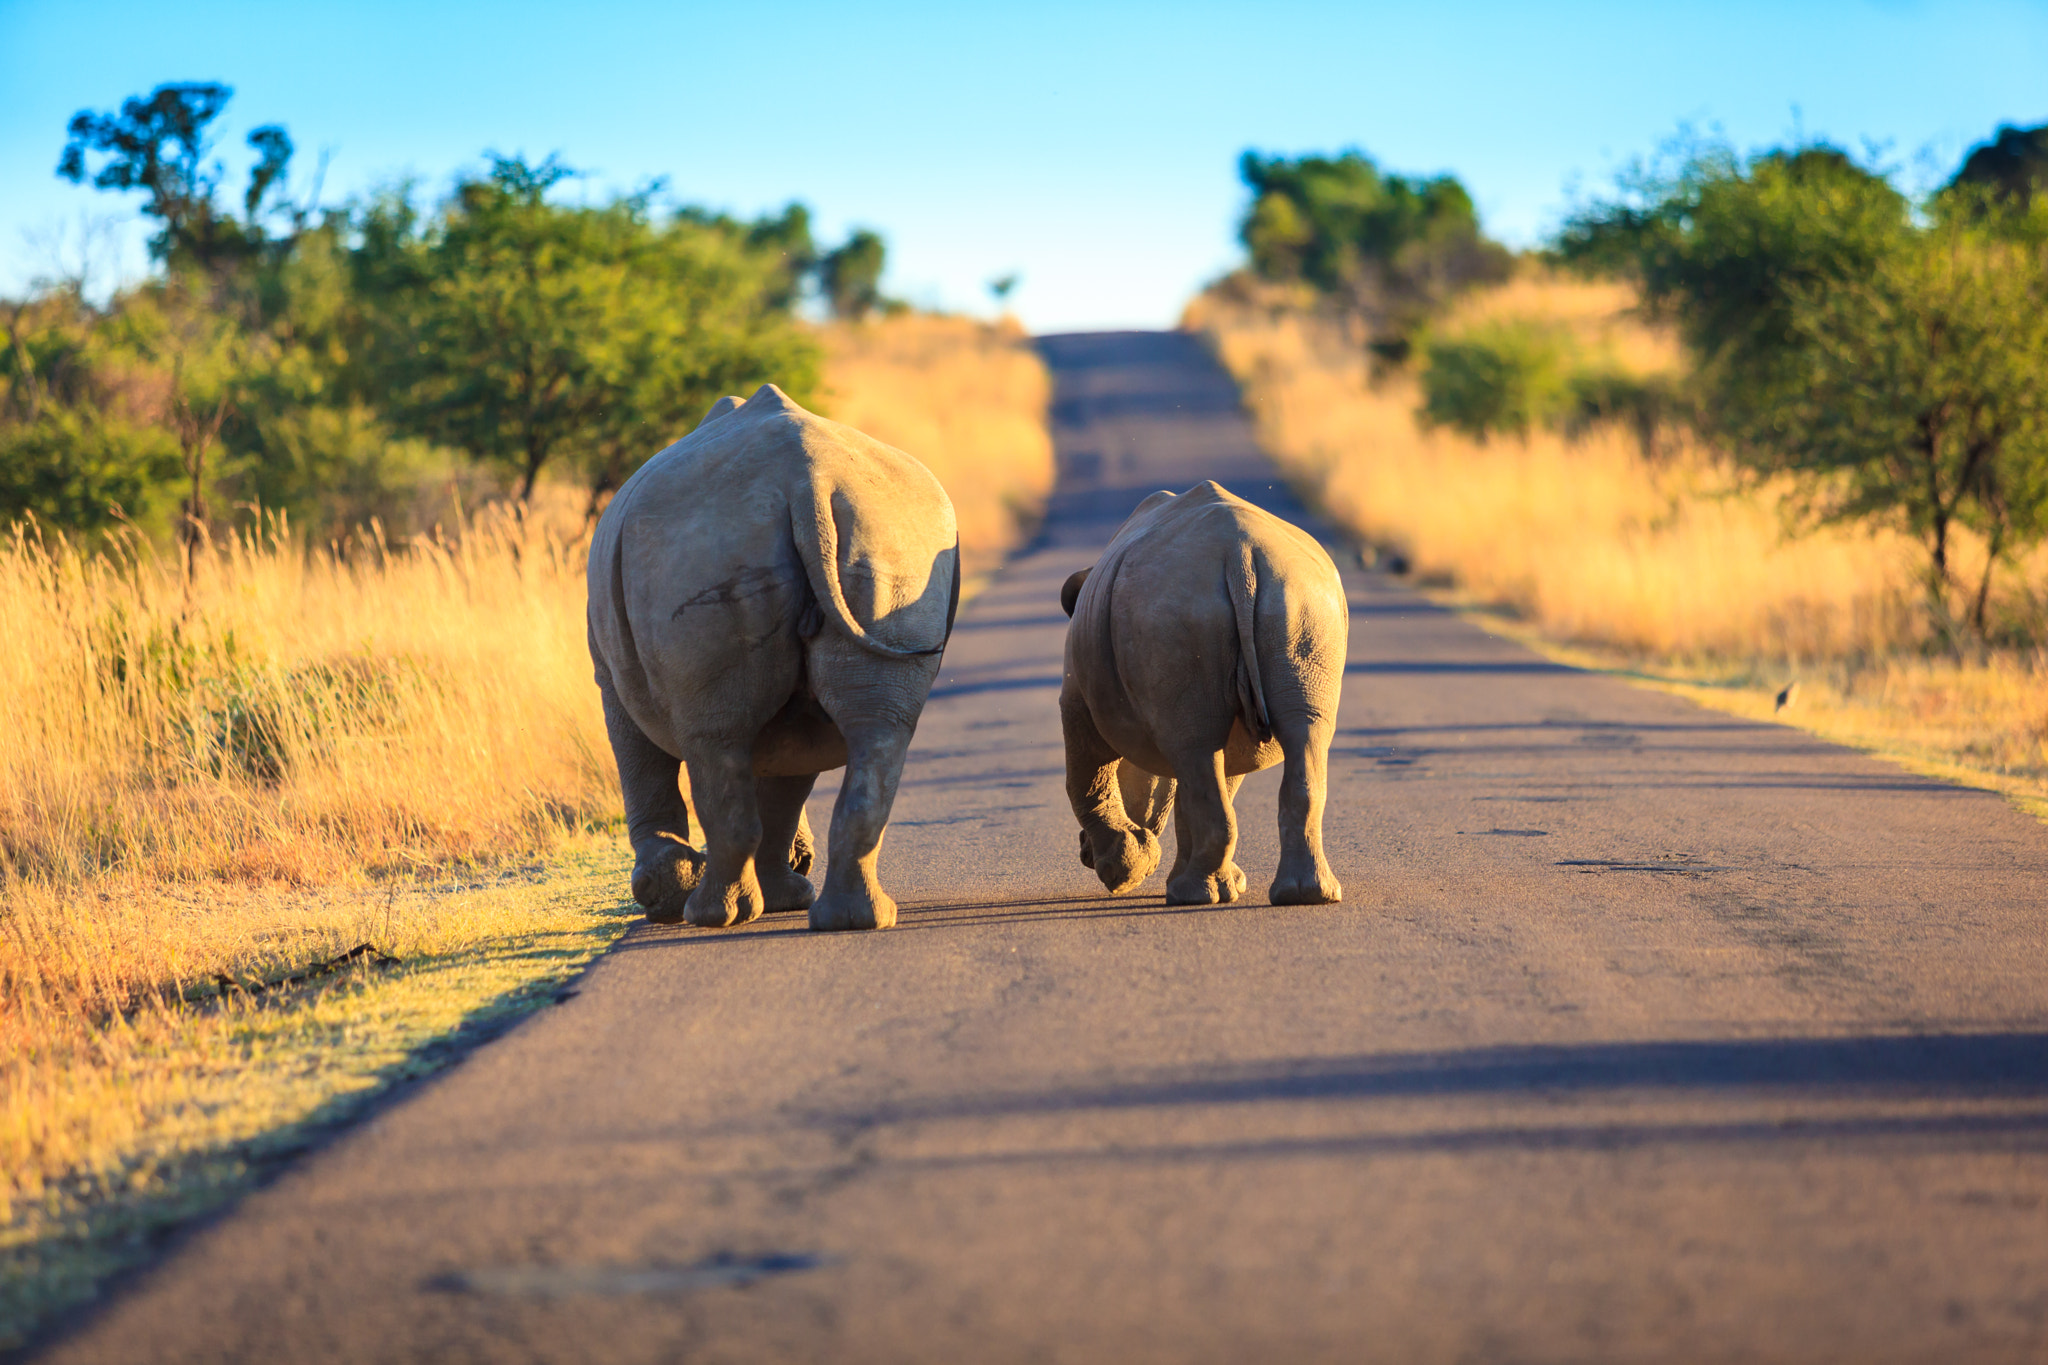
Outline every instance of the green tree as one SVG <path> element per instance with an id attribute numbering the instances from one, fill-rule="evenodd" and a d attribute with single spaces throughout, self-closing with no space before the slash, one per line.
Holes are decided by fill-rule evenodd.
<path id="1" fill-rule="evenodd" d="M 1808 146 L 1739 159 L 1723 147 L 1694 150 L 1672 176 L 1637 175 L 1620 201 L 1592 206 L 1569 222 L 1558 245 L 1567 261 L 1629 273 L 1640 282 L 1649 308 L 1676 321 L 1694 361 L 1690 407 L 1694 422 L 1754 471 L 1795 475 L 1817 519 L 1889 522 L 1917 538 L 1925 550 L 1929 612 L 1944 635 L 1960 620 L 1984 635 L 1993 570 L 2048 532 L 2048 238 L 2026 210 L 1986 197 L 1936 199 L 1919 221 L 1889 181 L 1830 146 Z M 1991 553 L 1985 571 L 1959 612 L 1952 559 L 1957 528 L 1978 530 Z"/>
<path id="2" fill-rule="evenodd" d="M 1702 412 L 1714 432 L 1740 446 L 1768 427 L 1803 382 L 1803 364 L 1793 333 L 1793 299 L 1866 276 L 1906 240 L 1911 228 L 1908 202 L 1885 180 L 1829 146 L 1765 152 L 1745 165 L 1723 146 L 1691 149 L 1675 174 L 1636 173 L 1624 199 L 1587 208 L 1568 221 L 1557 246 L 1567 263 L 1619 271 L 1638 279 L 1649 312 L 1675 322 L 1694 360 Z"/>
<path id="3" fill-rule="evenodd" d="M 643 458 L 684 433 L 719 394 L 773 379 L 802 397 L 816 381 L 816 350 L 790 313 L 817 264 L 807 210 L 799 203 L 750 223 L 692 208 L 658 218 L 650 191 L 583 208 L 548 201 L 567 168 L 502 157 L 429 213 L 406 185 L 320 217 L 280 202 L 292 146 L 282 127 L 259 128 L 240 218 L 220 205 L 224 175 L 207 135 L 231 94 L 224 85 L 178 84 L 71 121 L 59 175 L 145 196 L 159 273 L 98 309 L 56 287 L 12 305 L 0 376 L 0 515 L 29 512 L 64 528 L 131 520 L 192 545 L 230 508 L 253 505 L 289 511 L 318 531 L 378 516 L 398 530 L 462 485 L 490 495 L 505 470 L 525 499 L 544 469 L 576 470 L 589 481 L 593 509 Z"/>
<path id="4" fill-rule="evenodd" d="M 86 181 L 89 155 L 100 159 L 90 178 L 96 188 L 122 191 L 141 190 L 149 196 L 141 211 L 161 224 L 149 243 L 154 257 L 171 265 L 190 263 L 211 270 L 252 254 L 267 242 L 261 219 L 266 202 L 282 188 L 294 147 L 284 127 L 269 124 L 252 131 L 246 140 L 258 157 L 244 195 L 245 220 L 239 223 L 219 209 L 215 198 L 225 172 L 219 162 L 209 160 L 213 147 L 206 130 L 231 100 L 232 88 L 216 83 L 171 83 L 158 86 L 148 97 L 129 97 L 117 113 L 78 112 L 70 122 L 57 174 L 77 184 Z"/>
<path id="5" fill-rule="evenodd" d="M 2010 204 L 2048 197 L 2048 124 L 2026 129 L 2005 125 L 1999 126 L 1993 139 L 1972 149 L 1946 188 L 1981 187 Z"/>
<path id="6" fill-rule="evenodd" d="M 1958 217 L 1934 225 L 1885 257 L 1862 278 L 1796 288 L 1791 307 L 1792 341 L 1803 382 L 1748 438 L 1753 461 L 1806 476 L 1825 516 L 1889 521 L 1916 537 L 1927 551 L 1927 595 L 1941 625 L 1960 613 L 1980 639 L 1985 635 L 1993 571 L 2048 532 L 2048 251 L 2006 240 Z M 1953 539 L 1956 526 L 1968 526 L 1983 536 L 1989 557 L 1962 613 L 1954 611 Z"/>
<path id="7" fill-rule="evenodd" d="M 743 224 L 725 215 L 708 216 L 699 211 L 683 210 L 678 216 L 681 221 L 705 224 L 727 234 L 741 233 L 746 247 L 776 263 L 777 286 L 766 295 L 771 306 L 784 311 L 795 306 L 808 278 L 817 268 L 818 256 L 811 232 L 809 210 L 800 203 L 792 202 L 778 215 Z"/>
<path id="8" fill-rule="evenodd" d="M 413 252 L 414 278 L 401 305 L 405 326 L 385 340 L 402 342 L 398 368 L 413 371 L 404 419 L 413 430 L 512 469 L 524 501 L 549 460 L 565 455 L 585 467 L 598 494 L 632 465 L 687 429 L 718 394 L 773 379 L 802 394 L 815 382 L 815 350 L 785 311 L 787 255 L 718 221 L 685 214 L 665 224 L 653 222 L 646 194 L 587 208 L 550 204 L 546 192 L 571 172 L 552 158 L 538 166 L 498 157 L 488 177 L 464 183 Z"/>
<path id="9" fill-rule="evenodd" d="M 886 247 L 882 238 L 871 230 L 857 229 L 850 234 L 846 242 L 823 257 L 818 264 L 820 287 L 836 318 L 860 321 L 884 302 L 878 286 L 885 267 Z"/>
<path id="10" fill-rule="evenodd" d="M 1404 341 L 1428 314 L 1461 289 L 1475 283 L 1505 278 L 1512 262 L 1506 250 L 1483 236 L 1470 196 L 1453 176 L 1411 177 L 1384 173 L 1363 153 L 1352 149 L 1337 156 L 1265 157 L 1249 150 L 1240 158 L 1239 173 L 1254 198 L 1238 229 L 1256 274 L 1273 281 L 1299 281 L 1380 321 L 1383 347 L 1405 354 Z"/>
<path id="11" fill-rule="evenodd" d="M 1426 425 L 1450 427 L 1478 441 L 1498 432 L 1526 438 L 1534 427 L 1561 425 L 1573 409 L 1574 356 L 1569 337 L 1556 329 L 1525 322 L 1502 322 L 1467 330 L 1454 337 L 1432 339 L 1426 346 L 1421 378 L 1424 398 L 1419 415 Z"/>
<path id="12" fill-rule="evenodd" d="M 179 447 L 162 419 L 166 384 L 129 328 L 93 308 L 75 290 L 52 290 L 35 299 L 6 303 L 7 344 L 0 356 L 0 524 L 31 516 L 51 527 L 89 531 L 128 521 L 159 533 L 167 528 L 179 470 Z"/>

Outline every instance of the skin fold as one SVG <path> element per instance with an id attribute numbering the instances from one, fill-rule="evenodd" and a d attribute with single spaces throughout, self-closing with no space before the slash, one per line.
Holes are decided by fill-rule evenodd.
<path id="1" fill-rule="evenodd" d="M 1279 799 L 1280 864 L 1269 894 L 1273 904 L 1336 903 L 1343 891 L 1325 859 L 1322 836 L 1328 760 L 1348 642 L 1348 604 L 1334 564 L 1313 537 L 1206 481 L 1181 495 L 1161 491 L 1141 502 L 1095 565 L 1070 577 L 1061 598 L 1070 618 L 1061 698 L 1068 794 L 1081 829 L 1081 859 L 1114 894 L 1134 889 L 1160 865 L 1165 819 L 1173 814 L 1178 849 L 1166 883 L 1168 904 L 1226 903 L 1243 894 L 1247 878 L 1232 860 L 1238 836 L 1233 801 L 1244 774 L 1284 763 Z"/>
<path id="2" fill-rule="evenodd" d="M 723 398 L 693 433 L 655 456 L 620 489 L 595 530 L 589 568 L 589 642 L 634 848 L 633 893 L 652 921 L 723 928 L 769 912 L 808 909 L 812 929 L 866 929 L 894 924 L 897 907 L 876 878 L 878 853 L 911 737 L 937 671 L 959 601 L 958 546 L 953 506 L 934 477 L 910 456 L 803 409 L 770 384 L 746 400 Z M 824 888 L 815 898 L 807 874 L 813 853 L 803 805 L 821 771 L 847 767 L 829 831 Z M 705 842 L 701 853 L 689 843 L 691 810 L 680 779 L 685 768 Z"/>

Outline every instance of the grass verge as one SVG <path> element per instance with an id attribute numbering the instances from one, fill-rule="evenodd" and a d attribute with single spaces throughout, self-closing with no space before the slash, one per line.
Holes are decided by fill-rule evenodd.
<path id="1" fill-rule="evenodd" d="M 144 1259 L 175 1225 L 247 1191 L 281 1162 L 345 1123 L 390 1089 L 440 1069 L 539 1006 L 621 935 L 641 913 L 625 893 L 629 852 L 615 835 L 577 837 L 545 865 L 502 870 L 464 882 L 368 884 L 314 898 L 310 892 L 265 892 L 275 910 L 345 919 L 398 963 L 379 966 L 364 958 L 312 980 L 268 992 L 215 982 L 77 1033 L 9 1074 L 9 1123 L 37 1122 L 67 1130 L 75 1158 L 60 1172 L 17 1171 L 0 1207 L 0 1350 L 20 1343 L 40 1320 L 89 1298 L 107 1277 Z"/>
<path id="2" fill-rule="evenodd" d="M 2048 725 L 2042 661 L 1995 656 L 1976 663 L 1910 657 L 1855 663 L 1841 661 L 1795 670 L 1772 664 L 1695 664 L 1560 641 L 1496 608 L 1448 594 L 1432 594 L 1484 629 L 1514 640 L 1557 663 L 1602 673 L 1686 698 L 1706 708 L 1750 720 L 1785 724 L 1896 763 L 1921 776 L 1996 792 L 2020 810 L 2048 824 L 2048 767 L 2034 758 Z"/>
<path id="3" fill-rule="evenodd" d="M 286 1154 L 537 1002 L 620 934 L 637 912 L 627 902 L 618 787 L 584 642 L 585 495 L 544 485 L 531 509 L 489 508 L 430 536 L 392 545 L 375 525 L 332 546 L 313 545 L 273 518 L 182 558 L 132 533 L 85 542 L 18 526 L 0 539 L 0 680 L 10 722 L 0 729 L 0 1346 L 149 1250 L 175 1222 L 243 1191 Z M 954 497 L 970 569 L 997 563 L 1034 521 L 1052 480 L 1047 371 L 1017 328 L 909 315 L 824 329 L 829 411 L 926 461 Z M 401 960 L 395 967 L 357 961 L 298 985 L 253 994 L 219 982 L 274 983 L 365 943 Z"/>
<path id="4" fill-rule="evenodd" d="M 1791 535 L 1797 501 L 1787 487 L 1744 480 L 1714 453 L 1671 435 L 1652 451 L 1631 432 L 1609 426 L 1573 435 L 1547 430 L 1483 441 L 1417 422 L 1422 396 L 1412 373 L 1376 372 L 1358 334 L 1296 299 L 1220 287 L 1192 303 L 1183 324 L 1199 333 L 1238 380 L 1264 445 L 1307 500 L 1367 544 L 1399 552 L 1442 600 L 1553 658 L 1664 688 L 1728 713 L 1781 721 L 1900 762 L 1918 772 L 1997 791 L 2036 815 L 2048 812 L 2048 654 L 2037 648 L 1990 650 L 1971 662 L 1929 655 L 1914 546 L 1898 533 L 1837 526 Z M 1636 376 L 1669 375 L 1682 361 L 1672 340 L 1639 321 L 1628 288 L 1526 272 L 1502 287 L 1472 293 L 1436 326 L 1441 334 L 1517 322 L 1571 334 L 1581 350 Z M 2048 557 L 2038 553 L 2007 576 L 2001 612 L 2039 637 L 2042 604 L 2030 586 L 2048 572 Z M 1982 545 L 1964 546 L 1965 578 L 1981 563 Z M 1799 691 L 1781 713 L 1775 697 L 1791 681 Z"/>

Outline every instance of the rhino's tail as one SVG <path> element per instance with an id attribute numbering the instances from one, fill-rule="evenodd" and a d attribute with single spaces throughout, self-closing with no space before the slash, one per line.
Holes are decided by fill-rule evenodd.
<path id="1" fill-rule="evenodd" d="M 1239 706 L 1246 727 L 1258 742 L 1264 743 L 1272 737 L 1272 727 L 1259 669 L 1257 644 L 1255 636 L 1255 615 L 1258 575 L 1254 550 L 1249 544 L 1239 544 L 1235 561 L 1226 567 L 1227 588 L 1233 607 L 1239 644 L 1239 657 L 1234 676 Z"/>
<path id="2" fill-rule="evenodd" d="M 814 479 L 800 485 L 791 501 L 792 534 L 813 593 L 823 609 L 858 645 L 881 657 L 906 659 L 942 654 L 946 641 L 925 649 L 902 649 L 875 638 L 856 620 L 845 599 L 837 570 L 838 532 L 832 513 L 830 489 Z M 958 589 L 958 558 L 957 551 L 953 565 L 955 601 Z"/>

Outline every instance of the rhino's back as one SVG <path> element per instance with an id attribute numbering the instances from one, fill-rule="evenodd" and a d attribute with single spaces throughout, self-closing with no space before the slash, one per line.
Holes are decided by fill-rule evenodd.
<path id="1" fill-rule="evenodd" d="M 856 430 L 810 413 L 769 384 L 742 405 L 707 418 L 695 431 L 650 459 L 617 493 L 593 537 L 589 575 L 590 645 L 601 669 L 609 667 L 629 708 L 655 688 L 646 675 L 658 654 L 698 654 L 706 643 L 739 636 L 762 643 L 784 634 L 794 646 L 796 617 L 809 599 L 797 508 L 830 506 L 835 566 L 850 606 L 864 624 L 927 598 L 950 596 L 951 579 L 934 592 L 931 580 L 940 568 L 950 569 L 956 538 L 952 506 L 935 478 L 915 459 Z"/>
<path id="2" fill-rule="evenodd" d="M 789 509 L 798 488 L 829 488 L 835 521 L 841 525 L 841 551 L 874 556 L 951 549 L 956 537 L 953 508 L 938 480 L 916 459 L 855 429 L 808 412 L 768 384 L 737 409 L 711 419 L 648 461 L 622 488 L 604 517 L 629 571 L 657 572 L 677 564 L 678 541 L 717 543 L 741 554 L 762 554 L 789 539 Z M 645 553 L 654 563 L 635 563 Z"/>
<path id="3" fill-rule="evenodd" d="M 1243 550 L 1251 550 L 1265 580 L 1304 590 L 1305 600 L 1342 609 L 1343 593 L 1340 577 L 1324 548 L 1304 531 L 1209 481 L 1133 517 L 1115 536 L 1077 606 L 1077 619 L 1085 609 L 1100 617 L 1098 627 L 1113 638 L 1148 633 L 1160 616 L 1172 616 L 1235 632 L 1234 619 L 1223 575 L 1240 564 Z"/>
<path id="4" fill-rule="evenodd" d="M 1069 636 L 1070 672 L 1101 726 L 1120 751 L 1153 772 L 1158 736 L 1186 715 L 1230 716 L 1238 708 L 1237 667 L 1242 645 L 1229 581 L 1250 563 L 1255 579 L 1253 604 L 1259 653 L 1284 663 L 1294 639 L 1330 637 L 1340 657 L 1348 619 L 1341 581 L 1325 550 L 1305 532 L 1209 482 L 1140 512 L 1121 528 L 1082 590 Z"/>
<path id="5" fill-rule="evenodd" d="M 1137 533 L 1132 550 L 1140 561 L 1163 558 L 1181 562 L 1233 556 L 1238 546 L 1254 546 L 1275 564 L 1277 570 L 1286 574 L 1309 573 L 1335 580 L 1337 571 L 1322 547 L 1313 537 L 1285 520 L 1237 496 L 1212 481 L 1205 481 L 1154 510 L 1145 525 L 1126 528 Z"/>

